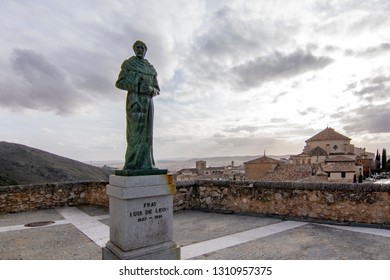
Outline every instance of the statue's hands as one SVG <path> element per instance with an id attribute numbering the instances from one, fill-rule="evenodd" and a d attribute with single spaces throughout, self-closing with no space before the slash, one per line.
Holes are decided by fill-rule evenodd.
<path id="1" fill-rule="evenodd" d="M 141 93 L 148 94 L 152 93 L 154 91 L 153 87 L 149 86 L 150 85 L 141 84 L 140 91 Z"/>
<path id="2" fill-rule="evenodd" d="M 156 97 L 154 96 L 159 95 L 159 90 L 151 86 L 147 85 L 141 85 L 140 90 L 140 92 L 144 94 L 151 95 L 152 97 Z"/>
<path id="3" fill-rule="evenodd" d="M 154 97 L 160 94 L 159 90 L 158 90 L 154 88 L 153 87 L 152 97 Z"/>

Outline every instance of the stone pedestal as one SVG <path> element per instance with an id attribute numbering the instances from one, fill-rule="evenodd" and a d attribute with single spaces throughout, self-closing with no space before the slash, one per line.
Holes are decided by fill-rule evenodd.
<path id="1" fill-rule="evenodd" d="M 180 259 L 180 250 L 173 240 L 173 195 L 176 190 L 175 186 L 172 180 L 172 175 L 163 174 L 161 175 L 133 176 L 121 176 L 111 175 L 107 191 L 109 197 L 110 219 L 110 240 L 103 249 L 103 259 L 120 259 L 124 260 L 131 259 Z"/>

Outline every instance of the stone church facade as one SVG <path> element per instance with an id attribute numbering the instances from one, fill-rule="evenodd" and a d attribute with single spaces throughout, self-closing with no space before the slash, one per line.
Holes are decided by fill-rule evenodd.
<path id="1" fill-rule="evenodd" d="M 365 149 L 357 148 L 351 143 L 351 139 L 335 131 L 333 128 L 328 127 L 305 141 L 305 145 L 301 154 L 291 156 L 288 162 L 283 162 L 274 160 L 271 168 L 269 164 L 270 160 L 264 157 L 248 162 L 244 163 L 246 179 L 250 180 L 275 181 L 317 181 L 340 182 L 349 183 L 357 181 L 360 175 L 363 176 L 369 174 L 374 162 L 374 153 L 366 153 Z M 367 160 L 364 161 L 360 160 L 362 157 Z"/>

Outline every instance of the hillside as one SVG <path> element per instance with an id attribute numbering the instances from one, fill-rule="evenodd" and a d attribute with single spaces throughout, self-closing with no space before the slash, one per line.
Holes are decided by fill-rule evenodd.
<path id="1" fill-rule="evenodd" d="M 24 145 L 0 141 L 0 185 L 10 185 L 21 184 L 40 183 L 59 182 L 85 180 L 108 180 L 109 175 L 112 174 L 108 170 L 83 163 L 30 147 Z"/>

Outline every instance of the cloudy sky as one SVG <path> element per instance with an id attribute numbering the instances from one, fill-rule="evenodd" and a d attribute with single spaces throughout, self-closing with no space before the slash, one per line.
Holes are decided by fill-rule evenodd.
<path id="1" fill-rule="evenodd" d="M 0 0 L 0 140 L 23 144 L 82 161 L 122 159 L 125 151 L 125 92 L 114 87 L 122 61 L 133 54 L 131 46 L 138 38 L 148 45 L 146 57 L 157 69 L 162 94 L 155 98 L 154 146 L 156 159 L 237 155 L 260 155 L 266 150 L 269 155 L 300 154 L 307 139 L 329 126 L 352 139 L 352 144 L 375 152 L 384 148 L 390 149 L 390 6 L 389 0 L 334 1 L 196 0 L 145 0 L 141 1 L 115 0 L 96 1 L 88 0 Z"/>

